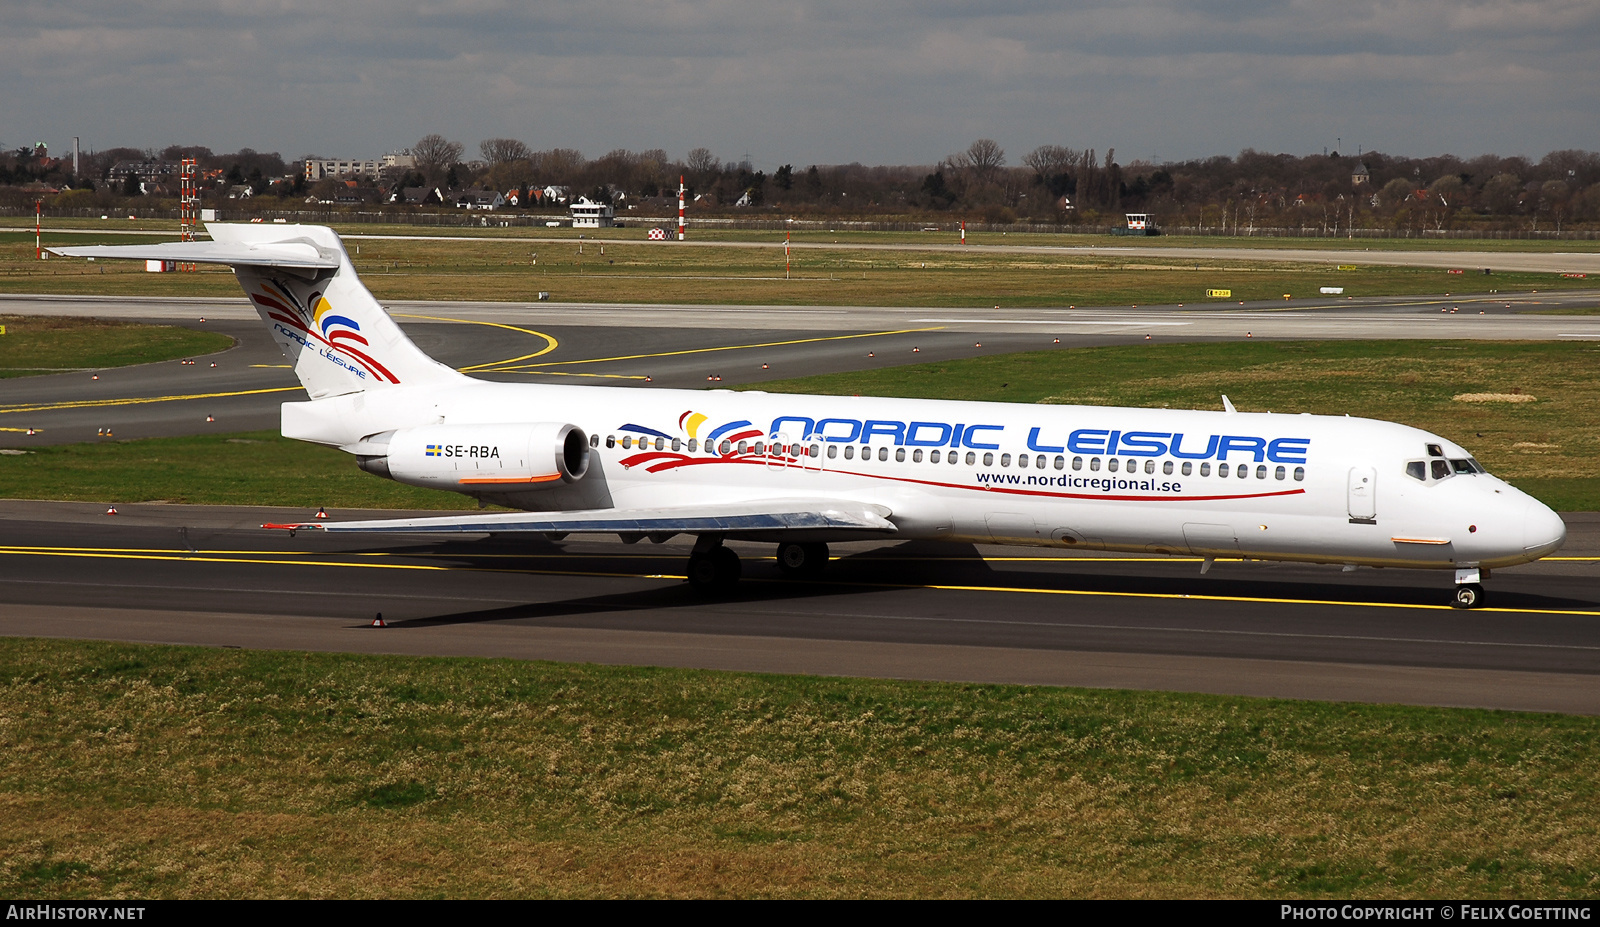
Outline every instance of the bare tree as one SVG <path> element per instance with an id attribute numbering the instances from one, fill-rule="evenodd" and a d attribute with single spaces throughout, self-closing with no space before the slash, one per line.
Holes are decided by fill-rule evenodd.
<path id="1" fill-rule="evenodd" d="M 532 153 L 530 148 L 519 140 L 507 138 L 493 138 L 481 141 L 479 146 L 482 157 L 492 166 L 510 162 L 529 159 Z"/>
<path id="2" fill-rule="evenodd" d="M 459 162 L 464 149 L 460 143 L 450 141 L 440 134 L 429 134 L 420 139 L 412 148 L 412 152 L 416 159 L 418 169 L 426 176 L 430 185 L 438 183 L 450 169 Z"/>
<path id="3" fill-rule="evenodd" d="M 1023 160 L 1024 165 L 1033 170 L 1041 182 L 1048 183 L 1053 178 L 1067 171 L 1070 166 L 1076 163 L 1077 157 L 1076 153 L 1065 147 L 1054 145 L 1044 145 L 1033 150 Z"/>
<path id="4" fill-rule="evenodd" d="M 685 165 L 690 172 L 696 175 L 697 181 L 704 181 L 720 171 L 721 163 L 708 148 L 699 147 L 690 151 L 686 158 Z"/>
<path id="5" fill-rule="evenodd" d="M 961 157 L 965 166 L 971 169 L 975 175 L 984 180 L 990 180 L 1006 162 L 1005 152 L 998 143 L 991 139 L 983 138 L 972 143 Z"/>

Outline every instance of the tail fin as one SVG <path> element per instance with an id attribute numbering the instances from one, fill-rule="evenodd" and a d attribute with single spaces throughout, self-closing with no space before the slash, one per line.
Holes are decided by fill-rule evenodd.
<path id="1" fill-rule="evenodd" d="M 241 224 L 207 224 L 213 241 L 51 249 L 66 256 L 145 259 L 230 265 L 312 399 L 401 386 L 454 384 L 464 376 L 427 356 L 415 346 L 360 281 L 338 235 L 327 227 Z"/>

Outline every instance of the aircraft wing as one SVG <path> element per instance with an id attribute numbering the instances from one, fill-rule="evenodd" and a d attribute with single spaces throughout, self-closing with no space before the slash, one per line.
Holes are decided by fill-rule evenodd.
<path id="1" fill-rule="evenodd" d="M 114 259 L 156 260 L 186 263 L 202 263 L 314 269 L 335 269 L 340 266 L 338 256 L 326 254 L 308 241 L 253 244 L 237 241 L 189 241 L 119 246 L 105 245 L 47 249 L 61 256 Z"/>
<path id="2" fill-rule="evenodd" d="M 333 533 L 477 533 L 610 534 L 628 535 L 717 534 L 734 537 L 792 531 L 859 531 L 880 534 L 897 532 L 896 526 L 886 518 L 889 508 L 856 502 L 813 500 L 783 500 L 704 506 L 538 512 L 517 512 L 343 522 L 320 522 L 262 525 L 266 528 L 293 529 L 317 529 Z"/>

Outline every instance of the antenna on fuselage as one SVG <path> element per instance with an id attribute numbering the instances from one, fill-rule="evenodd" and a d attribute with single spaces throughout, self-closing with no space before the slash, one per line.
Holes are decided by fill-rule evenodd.
<path id="1" fill-rule="evenodd" d="M 1236 410 L 1234 406 L 1227 395 L 1223 394 L 1221 397 L 1225 413 L 1230 414 L 1236 413 Z"/>

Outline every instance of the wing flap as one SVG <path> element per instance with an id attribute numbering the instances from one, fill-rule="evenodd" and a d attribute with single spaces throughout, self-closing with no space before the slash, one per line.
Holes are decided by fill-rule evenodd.
<path id="1" fill-rule="evenodd" d="M 268 528 L 318 529 L 333 533 L 442 533 L 651 534 L 661 533 L 742 535 L 798 530 L 852 530 L 894 533 L 897 527 L 887 519 L 888 508 L 860 503 L 813 500 L 782 500 L 778 501 L 714 506 L 477 514 L 409 519 L 405 518 L 349 522 L 323 522 L 263 525 Z"/>

